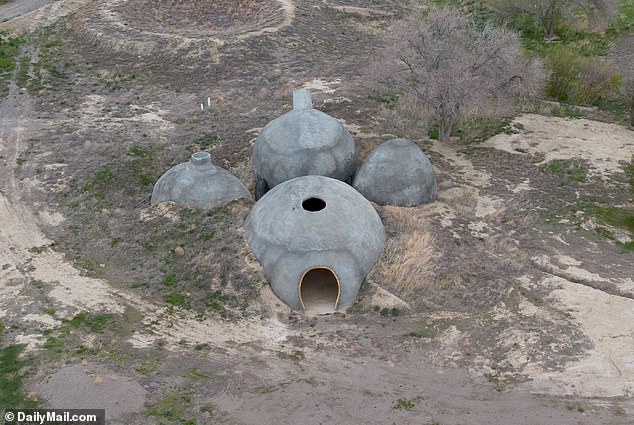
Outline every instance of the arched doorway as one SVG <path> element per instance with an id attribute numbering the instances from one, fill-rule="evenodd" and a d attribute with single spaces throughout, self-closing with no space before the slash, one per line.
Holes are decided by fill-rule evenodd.
<path id="1" fill-rule="evenodd" d="M 340 283 L 334 271 L 325 267 L 315 267 L 304 272 L 299 283 L 299 292 L 300 300 L 305 312 L 318 314 L 331 313 L 336 310 L 340 294 Z"/>

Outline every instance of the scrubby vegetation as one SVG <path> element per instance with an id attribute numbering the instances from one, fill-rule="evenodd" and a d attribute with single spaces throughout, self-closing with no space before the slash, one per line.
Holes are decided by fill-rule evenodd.
<path id="1" fill-rule="evenodd" d="M 513 101 L 521 97 L 536 95 L 541 87 L 541 66 L 539 62 L 522 56 L 518 35 L 492 23 L 475 21 L 453 8 L 441 8 L 423 12 L 423 18 L 416 13 L 394 24 L 388 32 L 389 37 L 381 54 L 374 65 L 371 78 L 382 82 L 400 95 L 396 104 L 397 112 L 402 120 L 436 126 L 438 140 L 444 141 L 448 139 L 456 123 L 470 118 L 503 116 L 512 110 Z"/>
<path id="2" fill-rule="evenodd" d="M 405 75 L 387 90 L 384 85 L 371 96 L 385 107 L 400 126 L 408 123 L 427 127 L 431 138 L 445 140 L 450 136 L 459 136 L 461 141 L 479 139 L 477 132 L 472 139 L 466 137 L 474 123 L 512 115 L 509 105 L 518 94 L 535 96 L 561 102 L 564 109 L 572 105 L 593 106 L 606 113 L 603 117 L 614 121 L 634 124 L 634 66 L 631 55 L 617 53 L 612 55 L 619 43 L 632 44 L 625 39 L 634 40 L 634 0 L 624 0 L 612 9 L 605 2 L 542 0 L 523 2 L 512 0 L 433 0 L 432 4 L 442 9 L 436 10 L 423 9 L 422 17 L 414 15 L 395 25 L 390 32 L 395 38 L 387 41 L 388 60 L 382 57 L 379 66 L 372 69 L 371 78 L 386 83 L 391 82 L 385 75 Z M 496 57 L 486 54 L 487 42 L 493 46 L 498 42 L 504 46 L 505 55 L 516 52 L 512 61 L 502 64 L 496 62 Z M 512 40 L 514 33 L 518 35 L 523 47 L 523 60 Z M 443 47 L 436 41 L 432 48 L 414 40 L 433 40 L 435 36 L 442 40 Z M 469 25 L 469 36 L 459 36 L 459 25 Z M 544 64 L 542 77 L 547 81 L 540 89 L 540 71 L 537 62 Z M 443 36 L 439 28 L 450 28 L 454 38 Z M 466 49 L 460 46 L 460 40 L 472 40 Z M 530 111 L 530 102 L 514 106 Z M 481 64 L 469 57 L 470 53 L 484 60 Z M 403 72 L 395 73 L 391 63 L 401 67 Z M 501 69 L 508 73 L 508 77 L 494 73 Z M 439 20 L 448 26 L 434 27 Z M 475 89 L 483 87 L 488 93 L 480 93 Z M 486 40 L 480 46 L 475 39 Z"/>
<path id="3" fill-rule="evenodd" d="M 4 32 L 0 32 L 0 98 L 7 94 L 7 84 L 16 67 L 16 58 L 20 47 L 23 43 L 22 37 L 12 36 Z"/>
<path id="4" fill-rule="evenodd" d="M 425 221 L 417 210 L 413 209 L 384 207 L 382 215 L 390 225 L 387 230 L 388 236 L 379 267 L 384 285 L 408 300 L 417 291 L 427 286 L 432 279 L 434 250 L 432 236 L 424 230 L 426 226 Z"/>
<path id="5" fill-rule="evenodd" d="M 544 27 L 527 6 L 531 2 L 515 2 L 511 0 L 489 1 L 493 8 L 497 21 L 507 23 L 521 35 L 523 45 L 530 54 L 544 59 L 549 77 L 545 94 L 554 100 L 570 104 L 595 106 L 609 113 L 610 119 L 620 122 L 629 122 L 629 117 L 624 112 L 632 107 L 632 94 L 628 90 L 632 78 L 631 71 L 633 67 L 631 56 L 620 54 L 612 55 L 620 40 L 624 40 L 631 36 L 634 28 L 634 1 L 628 0 L 616 2 L 617 6 L 613 10 L 606 2 L 572 1 L 559 2 L 548 0 L 537 2 L 554 4 L 559 10 L 552 15 L 552 23 L 549 30 L 544 33 Z"/>
<path id="6" fill-rule="evenodd" d="M 9 408 L 32 408 L 36 407 L 36 403 L 32 399 L 28 398 L 24 388 L 24 381 L 25 375 L 32 363 L 32 359 L 28 356 L 24 356 L 23 351 L 25 345 L 15 344 L 5 345 L 3 339 L 6 330 L 4 324 L 0 321 L 0 411 Z"/>

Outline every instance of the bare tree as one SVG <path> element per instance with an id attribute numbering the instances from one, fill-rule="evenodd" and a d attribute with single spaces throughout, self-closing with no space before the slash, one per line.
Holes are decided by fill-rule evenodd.
<path id="1" fill-rule="evenodd" d="M 394 87 L 401 95 L 396 106 L 400 116 L 408 116 L 424 123 L 435 121 L 438 125 L 440 141 L 447 140 L 456 121 L 464 118 L 476 116 L 496 116 L 511 111 L 513 100 L 518 96 L 534 95 L 541 87 L 541 66 L 538 62 L 526 60 L 522 55 L 518 36 L 509 30 L 491 26 L 477 27 L 452 8 L 434 9 L 423 19 L 419 13 L 396 23 L 389 30 L 390 36 L 372 70 L 372 77 Z"/>

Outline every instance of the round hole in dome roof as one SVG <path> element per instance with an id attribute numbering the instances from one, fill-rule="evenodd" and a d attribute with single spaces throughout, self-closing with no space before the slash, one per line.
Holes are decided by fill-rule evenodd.
<path id="1" fill-rule="evenodd" d="M 326 202 L 323 200 L 319 198 L 313 197 L 307 199 L 302 202 L 302 208 L 307 211 L 314 212 L 320 211 L 324 209 L 326 206 Z"/>

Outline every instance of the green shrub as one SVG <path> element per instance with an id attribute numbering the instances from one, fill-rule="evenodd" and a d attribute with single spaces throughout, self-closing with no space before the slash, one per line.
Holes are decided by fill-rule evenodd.
<path id="1" fill-rule="evenodd" d="M 187 298 L 184 294 L 177 292 L 172 292 L 165 295 L 164 298 L 165 301 L 170 304 L 185 309 L 190 309 L 191 307 Z"/>
<path id="2" fill-rule="evenodd" d="M 82 326 L 87 328 L 91 331 L 97 333 L 103 333 L 107 329 L 111 327 L 116 328 L 115 318 L 110 314 L 104 313 L 89 314 L 91 313 L 80 312 L 69 321 L 70 325 L 76 328 L 82 327 Z"/>
<path id="3" fill-rule="evenodd" d="M 541 171 L 553 174 L 560 174 L 562 177 L 562 185 L 570 182 L 570 181 L 582 183 L 582 182 L 586 182 L 587 178 L 586 170 L 578 163 L 572 160 L 555 159 L 541 166 Z"/>
<path id="4" fill-rule="evenodd" d="M 15 58 L 19 49 L 23 42 L 23 39 L 16 37 L 12 37 L 3 32 L 0 32 L 0 74 L 5 73 L 12 73 L 16 65 Z"/>
<path id="5" fill-rule="evenodd" d="M 369 98 L 376 101 L 388 109 L 393 109 L 400 97 L 398 93 L 387 91 L 376 93 L 369 95 Z"/>
<path id="6" fill-rule="evenodd" d="M 36 403 L 27 396 L 24 386 L 24 382 L 26 374 L 33 364 L 33 358 L 23 355 L 24 345 L 9 345 L 0 347 L 0 410 L 11 408 L 32 408 L 36 407 Z M 5 330 L 4 324 L 0 321 L 0 345 L 2 342 Z"/>
<path id="7" fill-rule="evenodd" d="M 453 127 L 451 133 L 451 137 L 457 137 L 461 143 L 469 144 L 472 143 L 481 143 L 498 134 L 517 134 L 522 128 L 521 124 L 511 124 L 512 119 L 507 117 L 486 117 L 478 116 L 476 117 L 470 117 L 457 122 Z M 438 140 L 439 134 L 438 125 L 436 121 L 432 121 L 428 126 L 427 133 L 427 137 L 433 140 Z"/>
<path id="8" fill-rule="evenodd" d="M 634 28 L 634 0 L 625 0 L 619 5 L 617 16 L 615 20 L 606 31 L 607 35 L 615 37 L 619 34 L 626 33 Z"/>
<path id="9" fill-rule="evenodd" d="M 550 50 L 546 61 L 551 71 L 547 87 L 547 93 L 557 100 L 580 105 L 591 105 L 604 95 L 620 86 L 620 78 L 611 64 L 606 60 L 595 57 L 584 57 L 563 46 L 558 46 Z"/>
<path id="10" fill-rule="evenodd" d="M 416 405 L 414 401 L 409 399 L 405 399 L 401 398 L 402 399 L 399 399 L 394 403 L 393 408 L 397 410 L 403 410 L 410 411 L 414 410 Z"/>
<path id="11" fill-rule="evenodd" d="M 198 143 L 202 149 L 206 149 L 217 144 L 220 140 L 220 137 L 214 132 L 205 132 L 197 141 Z"/>

